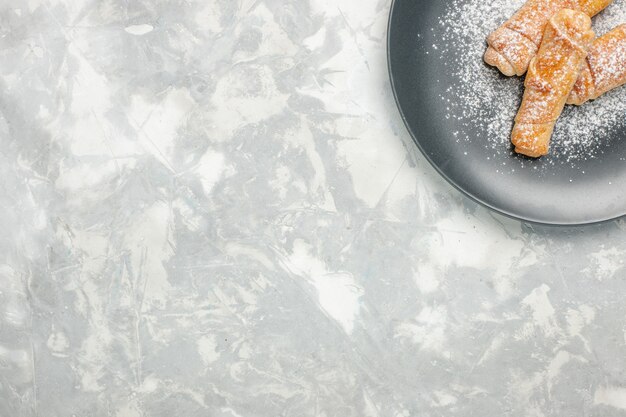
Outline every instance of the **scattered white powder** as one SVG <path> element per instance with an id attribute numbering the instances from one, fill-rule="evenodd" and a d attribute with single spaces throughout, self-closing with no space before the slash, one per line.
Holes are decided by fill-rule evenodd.
<path id="1" fill-rule="evenodd" d="M 524 4 L 526 0 L 449 0 L 438 22 L 438 30 L 431 28 L 431 35 L 434 39 L 431 53 L 438 55 L 455 80 L 440 97 L 445 103 L 447 111 L 446 118 L 456 120 L 464 131 L 454 132 L 457 141 L 478 139 L 469 135 L 470 131 L 483 132 L 487 147 L 492 153 L 486 157 L 493 157 L 511 152 L 510 137 L 514 118 L 520 105 L 523 92 L 523 77 L 505 77 L 496 69 L 483 63 L 483 55 L 486 49 L 486 37 L 508 19 Z M 543 160 L 551 164 L 567 162 L 573 166 L 576 161 L 596 157 L 604 151 L 606 141 L 619 136 L 618 131 L 624 133 L 626 126 L 626 85 L 580 107 L 567 106 L 557 124 L 551 143 L 550 155 Z M 608 8 L 593 18 L 593 29 L 598 37 L 626 22 L 626 0 L 615 0 Z M 440 37 L 434 38 L 438 31 Z"/>

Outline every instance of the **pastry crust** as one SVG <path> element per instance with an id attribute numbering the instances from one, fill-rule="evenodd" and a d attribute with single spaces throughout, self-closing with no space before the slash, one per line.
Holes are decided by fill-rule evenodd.
<path id="1" fill-rule="evenodd" d="M 496 67 L 505 75 L 509 76 L 516 75 L 520 76 L 526 73 L 531 60 L 536 54 L 540 46 L 546 24 L 552 16 L 560 10 L 567 8 L 585 13 L 590 16 L 594 16 L 610 4 L 614 0 L 528 0 L 520 10 L 499 28 L 488 36 L 487 41 L 489 45 L 484 57 L 486 63 Z"/>
<path id="2" fill-rule="evenodd" d="M 552 17 L 546 27 L 541 47 L 529 67 L 525 83 L 526 88 L 521 106 L 515 120 L 512 136 L 512 142 L 515 146 L 515 151 L 530 157 L 538 157 L 548 153 L 550 139 L 556 122 L 564 107 L 587 55 L 588 50 L 595 36 L 591 28 L 591 20 L 587 14 L 565 8 Z"/>
<path id="3" fill-rule="evenodd" d="M 586 62 L 582 69 L 578 79 L 568 99 L 567 104 L 580 105 L 590 100 L 596 99 L 603 94 L 626 83 L 626 23 L 622 25 L 595 40 L 589 50 Z"/>

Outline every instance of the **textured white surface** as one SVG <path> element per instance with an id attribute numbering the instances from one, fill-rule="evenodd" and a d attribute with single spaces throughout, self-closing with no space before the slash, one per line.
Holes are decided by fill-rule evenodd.
<path id="1" fill-rule="evenodd" d="M 623 220 L 580 229 L 561 229 L 526 225 L 488 212 L 449 187 L 417 153 L 397 114 L 387 78 L 384 42 L 389 0 L 239 0 L 74 0 L 4 0 L 0 5 L 0 332 L 0 417 L 289 416 L 619 416 L 626 407 L 626 224 Z"/>

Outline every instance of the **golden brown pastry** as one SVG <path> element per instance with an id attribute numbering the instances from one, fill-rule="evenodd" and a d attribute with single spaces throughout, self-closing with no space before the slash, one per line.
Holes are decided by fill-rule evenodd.
<path id="1" fill-rule="evenodd" d="M 526 73 L 530 61 L 536 54 L 540 46 L 546 24 L 551 17 L 560 10 L 565 8 L 583 12 L 591 17 L 598 13 L 610 4 L 614 0 L 528 0 L 520 10 L 499 28 L 488 36 L 488 48 L 485 54 L 484 59 L 487 64 L 497 67 L 504 75 L 511 76 L 516 75 L 520 76 Z"/>
<path id="2" fill-rule="evenodd" d="M 516 152 L 532 157 L 538 157 L 548 153 L 550 139 L 556 122 L 577 79 L 589 48 L 595 36 L 591 28 L 591 18 L 585 13 L 568 9 L 563 9 L 553 16 L 546 26 L 545 33 L 539 51 L 530 63 L 525 82 L 525 91 L 522 103 L 516 118 L 512 134 L 512 140 Z"/>
<path id="3" fill-rule="evenodd" d="M 588 56 L 577 81 L 567 101 L 568 104 L 580 105 L 626 83 L 626 23 L 620 26 L 595 40 L 589 50 Z"/>

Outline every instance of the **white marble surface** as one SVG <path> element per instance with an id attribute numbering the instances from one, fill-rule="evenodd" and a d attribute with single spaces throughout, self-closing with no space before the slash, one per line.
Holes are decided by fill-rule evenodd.
<path id="1" fill-rule="evenodd" d="M 526 225 L 494 214 L 461 196 L 438 176 L 413 147 L 393 102 L 386 73 L 385 36 L 389 0 L 3 0 L 0 5 L 0 417 L 71 417 L 482 416 L 623 416 L 626 412 L 626 222 L 622 220 L 586 228 L 562 229 Z"/>

